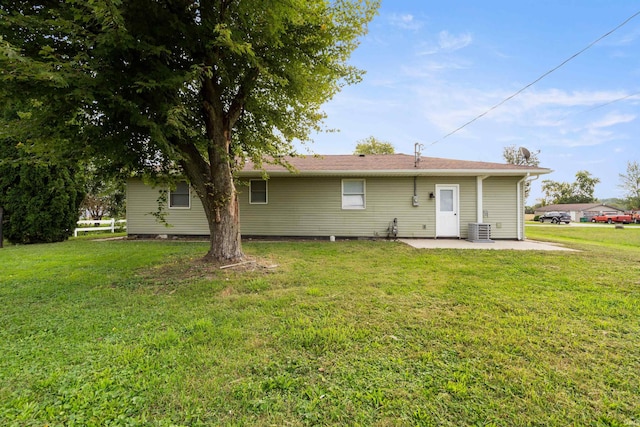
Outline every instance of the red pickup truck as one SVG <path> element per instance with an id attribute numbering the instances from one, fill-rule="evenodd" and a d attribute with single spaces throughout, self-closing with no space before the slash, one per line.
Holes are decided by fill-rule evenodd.
<path id="1" fill-rule="evenodd" d="M 627 224 L 633 222 L 640 223 L 640 214 L 637 213 L 635 214 L 608 215 L 598 215 L 591 218 L 591 222 L 605 222 L 610 224 L 615 223 L 620 223 Z"/>

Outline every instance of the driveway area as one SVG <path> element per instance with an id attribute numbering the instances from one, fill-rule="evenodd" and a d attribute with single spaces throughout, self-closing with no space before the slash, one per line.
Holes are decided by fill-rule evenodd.
<path id="1" fill-rule="evenodd" d="M 559 244 L 529 240 L 520 241 L 514 240 L 497 240 L 491 243 L 478 243 L 472 242 L 462 239 L 398 239 L 402 242 L 416 248 L 423 249 L 436 249 L 440 248 L 449 249 L 471 249 L 494 250 L 530 250 L 553 251 L 568 251 L 577 252 L 576 250 L 567 248 Z"/>

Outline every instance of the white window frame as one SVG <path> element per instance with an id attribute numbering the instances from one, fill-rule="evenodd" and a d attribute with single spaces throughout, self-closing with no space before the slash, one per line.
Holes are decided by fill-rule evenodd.
<path id="1" fill-rule="evenodd" d="M 362 210 L 366 209 L 366 179 L 342 179 L 341 187 L 342 209 L 345 210 Z M 362 182 L 362 193 L 353 193 L 345 194 L 345 183 L 349 182 Z M 353 196 L 356 195 L 362 195 L 362 205 L 360 206 L 346 204 L 345 196 Z"/>
<path id="2" fill-rule="evenodd" d="M 268 204 L 268 182 L 267 180 L 257 179 L 252 179 L 249 183 L 249 204 Z M 253 182 L 264 182 L 265 186 L 265 200 L 263 201 L 253 201 Z"/>
<path id="3" fill-rule="evenodd" d="M 175 190 L 171 188 L 169 188 L 168 193 L 168 198 L 167 202 L 169 210 L 170 209 L 190 209 L 191 207 L 191 188 L 190 184 L 186 181 L 179 181 L 176 185 L 176 190 L 178 185 L 183 183 L 187 185 L 188 195 L 188 205 L 186 206 L 173 206 L 172 203 L 172 194 Z M 184 194 L 182 193 L 178 193 L 182 195 Z"/>

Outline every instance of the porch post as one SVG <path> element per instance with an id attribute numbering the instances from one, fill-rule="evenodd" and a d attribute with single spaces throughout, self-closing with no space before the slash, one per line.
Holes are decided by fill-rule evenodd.
<path id="1" fill-rule="evenodd" d="M 477 190 L 476 188 L 477 198 L 477 214 L 476 223 L 483 223 L 484 216 L 483 213 L 484 212 L 483 207 L 483 180 L 489 176 L 477 176 L 476 178 Z"/>
<path id="2" fill-rule="evenodd" d="M 527 173 L 522 179 L 518 181 L 516 185 L 517 201 L 517 240 L 521 241 L 526 239 L 525 238 L 524 213 L 524 201 L 525 203 L 523 192 L 523 182 L 529 178 L 530 174 L 528 171 Z"/>

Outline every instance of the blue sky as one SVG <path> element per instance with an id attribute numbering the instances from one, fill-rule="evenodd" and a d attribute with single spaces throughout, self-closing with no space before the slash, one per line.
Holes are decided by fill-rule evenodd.
<path id="1" fill-rule="evenodd" d="M 352 56 L 351 63 L 367 72 L 361 84 L 346 88 L 325 106 L 326 126 L 341 132 L 317 134 L 310 150 L 320 154 L 344 154 L 353 152 L 357 141 L 370 136 L 393 143 L 397 152 L 412 154 L 416 141 L 424 145 L 423 155 L 457 159 L 502 162 L 503 147 L 514 145 L 540 151 L 541 166 L 553 169 L 553 173 L 534 181 L 528 204 L 534 204 L 541 195 L 540 182 L 545 179 L 573 182 L 577 171 L 586 170 L 602 181 L 596 187 L 595 196 L 599 198 L 622 197 L 619 174 L 626 172 L 627 161 L 640 161 L 640 15 L 518 96 L 453 135 L 441 140 L 444 136 L 503 100 L 575 54 L 640 10 L 640 2 L 619 0 L 501 1 L 383 0 L 379 14 L 370 25 L 368 33 Z"/>

